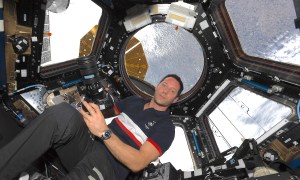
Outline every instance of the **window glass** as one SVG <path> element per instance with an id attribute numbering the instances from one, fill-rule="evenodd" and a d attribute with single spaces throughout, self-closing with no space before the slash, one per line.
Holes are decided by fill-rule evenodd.
<path id="1" fill-rule="evenodd" d="M 279 122 L 287 117 L 291 114 L 292 110 L 288 107 L 244 89 L 240 87 L 237 87 L 224 99 L 208 117 L 210 125 L 219 148 L 220 152 L 222 152 L 230 148 L 235 146 L 239 147 L 245 138 L 246 139 L 252 138 L 256 139 L 265 133 L 269 130 L 275 125 Z"/>
<path id="2" fill-rule="evenodd" d="M 171 163 L 177 170 L 181 169 L 183 171 L 192 171 L 194 170 L 193 166 L 193 162 L 191 156 L 191 154 L 189 150 L 189 145 L 188 147 L 187 141 L 183 128 L 176 126 L 175 133 L 175 137 L 173 142 L 170 148 L 160 157 L 160 161 L 163 163 L 171 162 Z"/>
<path id="3" fill-rule="evenodd" d="M 149 25 L 138 31 L 128 43 L 125 52 L 125 65 L 127 74 L 145 81 L 155 86 L 158 84 L 162 77 L 168 74 L 176 74 L 181 77 L 184 85 L 183 93 L 189 91 L 198 81 L 203 71 L 204 65 L 204 56 L 202 47 L 193 34 L 184 29 L 171 24 L 163 23 L 157 23 Z"/>
<path id="4" fill-rule="evenodd" d="M 233 23 L 238 37 L 244 52 L 252 56 L 254 56 L 287 63 L 299 65 L 300 51 L 300 30 L 295 28 L 294 20 L 297 18 L 293 2 L 292 0 L 262 0 L 226 0 L 226 7 Z"/>
<path id="5" fill-rule="evenodd" d="M 44 42 L 42 56 L 42 62 L 43 66 L 44 66 L 69 60 L 76 58 L 80 56 L 88 55 L 93 45 L 93 39 L 102 13 L 102 9 L 97 5 L 93 2 L 89 0 L 70 0 L 70 3 L 68 7 L 65 11 L 58 13 L 54 13 L 50 11 L 46 11 L 46 18 L 44 32 Z M 87 51 L 87 53 L 81 52 L 79 51 Z M 83 37 L 84 41 L 80 42 Z"/>

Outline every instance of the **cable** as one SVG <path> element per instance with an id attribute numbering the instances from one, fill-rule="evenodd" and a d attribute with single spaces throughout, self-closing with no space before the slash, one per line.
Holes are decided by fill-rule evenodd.
<path id="1" fill-rule="evenodd" d="M 35 85 L 31 85 L 24 88 L 20 89 L 8 94 L 9 96 L 14 95 L 20 92 L 27 90 L 27 89 L 35 87 L 40 88 L 46 87 L 46 86 L 41 84 L 37 84 Z"/>

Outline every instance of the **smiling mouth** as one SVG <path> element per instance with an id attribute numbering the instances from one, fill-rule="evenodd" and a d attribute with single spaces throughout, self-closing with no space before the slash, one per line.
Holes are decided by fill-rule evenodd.
<path id="1" fill-rule="evenodd" d="M 166 99 L 166 97 L 161 95 L 159 96 L 163 99 Z"/>

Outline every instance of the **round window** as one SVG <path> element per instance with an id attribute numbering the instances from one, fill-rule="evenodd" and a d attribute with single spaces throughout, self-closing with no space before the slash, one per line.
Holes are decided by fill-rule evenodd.
<path id="1" fill-rule="evenodd" d="M 186 93 L 194 87 L 200 78 L 204 68 L 204 55 L 202 47 L 193 34 L 180 27 L 171 24 L 163 23 L 155 23 L 157 24 L 152 24 L 145 27 L 140 30 L 133 35 L 126 45 L 124 58 L 124 62 L 126 73 L 131 81 L 136 87 L 139 90 L 151 96 L 153 95 L 154 87 L 159 83 L 162 78 L 168 74 L 176 74 L 182 79 L 184 86 L 183 93 Z"/>

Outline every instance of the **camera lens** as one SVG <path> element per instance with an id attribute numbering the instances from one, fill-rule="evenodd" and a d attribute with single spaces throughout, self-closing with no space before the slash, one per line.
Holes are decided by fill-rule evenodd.
<path id="1" fill-rule="evenodd" d="M 80 72 L 83 78 L 83 81 L 86 86 L 86 96 L 92 99 L 100 99 L 104 98 L 103 88 L 100 82 L 101 80 L 101 76 L 100 76 L 96 61 L 96 59 L 93 55 L 93 57 L 85 57 L 81 58 L 77 61 L 79 66 Z"/>

